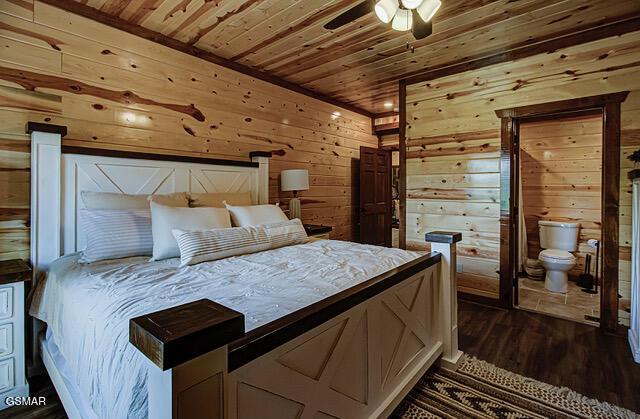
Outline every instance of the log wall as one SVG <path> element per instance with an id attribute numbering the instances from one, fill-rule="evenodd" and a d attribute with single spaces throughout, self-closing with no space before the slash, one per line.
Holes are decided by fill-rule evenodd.
<path id="1" fill-rule="evenodd" d="M 270 175 L 271 202 L 286 201 L 290 195 L 279 191 L 279 172 L 287 168 L 309 168 L 311 189 L 301 193 L 303 221 L 333 225 L 332 238 L 351 240 L 354 227 L 354 192 L 360 146 L 377 147 L 378 139 L 371 134 L 371 119 L 222 67 L 32 0 L 0 1 L 0 190 L 0 259 L 28 256 L 29 180 L 29 141 L 24 132 L 25 122 L 30 121 L 67 125 L 69 132 L 64 144 L 124 150 L 248 160 L 250 150 L 273 151 Z"/>
<path id="2" fill-rule="evenodd" d="M 463 241 L 459 247 L 460 289 L 480 295 L 497 297 L 499 248 L 499 170 L 500 122 L 494 110 L 628 90 L 632 92 L 622 106 L 622 130 L 620 222 L 620 293 L 624 296 L 629 294 L 630 265 L 629 256 L 631 216 L 631 187 L 626 174 L 632 166 L 625 156 L 640 146 L 640 32 L 632 32 L 624 35 L 608 38 L 521 59 L 414 84 L 407 86 L 406 102 L 407 202 L 407 240 L 410 248 L 419 247 L 425 231 L 435 228 L 463 232 Z"/>

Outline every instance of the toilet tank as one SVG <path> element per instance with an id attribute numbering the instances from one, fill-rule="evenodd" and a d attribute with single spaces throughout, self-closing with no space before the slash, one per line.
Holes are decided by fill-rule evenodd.
<path id="1" fill-rule="evenodd" d="M 572 252 L 577 250 L 580 223 L 548 221 L 540 220 L 538 223 L 539 225 L 540 246 L 544 249 L 557 249 Z"/>

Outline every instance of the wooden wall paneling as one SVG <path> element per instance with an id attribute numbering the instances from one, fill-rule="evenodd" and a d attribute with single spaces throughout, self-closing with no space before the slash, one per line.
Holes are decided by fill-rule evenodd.
<path id="1" fill-rule="evenodd" d="M 0 46 L 3 52 L 2 56 L 2 60 L 7 62 L 16 63 L 30 67 L 38 68 L 54 72 L 60 72 L 62 65 L 62 58 L 59 52 L 48 49 L 42 48 L 5 38 L 0 38 Z"/>
<path id="2" fill-rule="evenodd" d="M 462 233 L 463 239 L 458 248 L 460 257 L 458 266 L 461 280 L 459 290 L 464 293 L 473 293 L 489 298 L 498 298 L 499 230 L 497 221 L 499 217 L 499 160 L 497 151 L 500 131 L 488 130 L 484 132 L 463 133 L 435 136 L 422 136 L 407 139 L 407 245 L 413 249 L 423 249 L 424 245 L 419 241 L 423 234 L 435 228 L 444 228 Z M 416 130 L 412 121 L 409 125 L 411 132 Z M 475 146 L 487 151 L 478 153 Z M 410 118 L 416 114 L 411 112 Z"/>
<path id="3" fill-rule="evenodd" d="M 409 103 L 420 102 L 420 112 L 431 112 L 430 117 L 440 120 L 438 109 L 449 112 L 457 112 L 461 115 L 477 106 L 480 92 L 486 96 L 486 103 L 495 109 L 506 108 L 517 105 L 513 92 L 526 90 L 527 103 L 544 103 L 545 89 L 532 89 L 533 81 L 525 82 L 534 69 L 541 71 L 541 77 L 534 80 L 537 87 L 551 87 L 562 83 L 563 91 L 557 93 L 565 99 L 598 93 L 599 87 L 590 80 L 600 79 L 608 72 L 607 84 L 622 84 L 631 79 L 636 67 L 630 57 L 638 52 L 638 32 L 632 32 L 619 37 L 609 38 L 590 43 L 588 48 L 577 46 L 565 48 L 546 55 L 537 55 L 506 63 L 486 67 L 463 76 L 450 76 L 417 84 L 426 88 L 421 90 L 412 89 L 413 93 L 409 97 Z M 495 68 L 509 68 L 510 79 L 496 79 Z M 456 104 L 456 106 L 443 107 L 441 102 L 443 89 L 448 90 L 446 103 Z M 616 65 L 607 70 L 608 66 L 602 66 L 603 62 L 616 60 Z M 628 73 L 632 76 L 627 78 L 622 76 Z M 567 75 L 567 67 L 573 70 Z M 462 107 L 462 103 L 467 103 L 468 107 Z M 474 81 L 468 85 L 469 78 Z M 618 49 L 612 50 L 613 45 Z M 427 102 L 431 98 L 435 100 Z"/>
<path id="4" fill-rule="evenodd" d="M 96 24 L 90 20 L 36 1 L 36 22 L 45 26 L 37 26 L 37 31 L 27 22 L 7 16 L 0 28 L 2 35 L 62 52 L 73 56 L 85 58 L 95 63 L 102 63 L 129 71 L 145 77 L 152 77 L 178 85 L 202 90 L 203 79 L 208 82 L 220 82 L 212 90 L 226 86 L 247 88 L 246 92 L 234 94 L 229 98 L 238 98 L 248 101 L 255 92 L 267 93 L 270 98 L 284 99 L 288 102 L 284 109 L 314 115 L 314 111 L 322 110 L 323 115 L 319 121 L 324 125 L 339 125 L 357 127 L 364 133 L 370 133 L 369 119 L 347 110 L 341 110 L 342 118 L 326 124 L 326 116 L 339 108 L 305 96 L 298 96 L 293 100 L 290 92 L 284 89 L 274 89 L 273 85 L 262 80 L 222 67 L 204 65 L 201 59 L 180 52 L 141 38 L 131 37 L 140 48 L 133 51 L 120 48 L 121 44 L 116 41 L 122 32 L 106 26 Z M 87 38 L 77 36 L 78 33 L 91 33 L 91 37 Z"/>
<path id="5" fill-rule="evenodd" d="M 282 201 L 285 209 L 290 194 L 279 191 L 279 172 L 288 168 L 307 168 L 310 172 L 311 190 L 301 193 L 303 221 L 333 225 L 332 238 L 351 240 L 353 231 L 354 193 L 353 162 L 358 160 L 360 146 L 377 147 L 378 139 L 371 134 L 371 119 L 361 115 L 208 62 L 36 1 L 33 15 L 27 19 L 11 12 L 4 1 L 0 7 L 0 39 L 12 52 L 0 56 L 0 172 L 0 195 L 4 198 L 0 210 L 0 258 L 28 257 L 29 173 L 29 139 L 24 133 L 24 125 L 28 121 L 66 125 L 69 130 L 64 145 L 144 152 L 239 159 L 256 150 L 272 151 L 275 155 L 270 165 L 270 195 L 272 202 Z"/>
<path id="6" fill-rule="evenodd" d="M 495 117 L 494 110 L 621 91 L 630 90 L 629 98 L 622 104 L 621 118 L 622 122 L 621 176 L 623 180 L 620 198 L 621 209 L 630 204 L 630 198 L 624 178 L 631 165 L 624 159 L 640 141 L 637 112 L 640 107 L 640 83 L 638 59 L 640 55 L 640 27 L 625 34 L 558 49 L 546 54 L 537 54 L 502 63 L 486 64 L 475 70 L 456 74 L 442 73 L 443 77 L 407 84 L 406 104 L 407 116 L 406 151 L 419 152 L 424 144 L 426 152 L 446 143 L 462 148 L 468 139 L 488 138 L 485 143 L 492 147 L 498 144 L 500 119 Z M 497 172 L 499 153 L 485 150 L 476 153 L 407 159 L 407 171 L 412 176 L 443 174 L 464 174 Z M 436 205 L 450 201 L 467 202 L 473 197 L 475 202 L 498 202 L 500 192 L 491 188 L 450 188 L 442 187 L 407 190 L 407 201 L 426 199 Z M 550 156 L 544 162 L 554 169 L 577 173 L 584 171 L 586 159 L 572 162 L 564 157 L 573 157 L 576 153 L 544 148 L 537 152 L 537 157 Z M 579 202 L 583 210 L 597 210 L 599 206 L 599 191 L 584 185 L 576 185 L 578 190 L 565 195 L 574 203 Z M 625 263 L 625 237 L 629 234 L 624 221 L 625 214 L 622 210 L 619 230 L 621 263 Z M 581 230 L 581 241 L 598 237 L 598 230 L 590 228 Z M 541 208 L 557 206 L 557 199 L 543 197 L 540 203 Z M 523 158 L 523 164 L 532 171 L 544 170 L 540 166 Z M 601 153 L 583 151 L 585 159 L 601 158 Z M 620 284 L 626 283 L 624 270 L 620 270 Z M 411 230 L 407 228 L 407 241 L 412 244 Z M 494 218 L 495 225 L 500 225 L 499 220 Z"/>
<path id="7" fill-rule="evenodd" d="M 30 191 L 30 141 L 22 136 L 16 136 L 0 132 L 0 260 L 6 260 L 20 258 L 25 259 L 29 257 L 29 219 L 30 211 L 29 207 Z"/>
<path id="8" fill-rule="evenodd" d="M 386 135 L 380 136 L 379 145 L 382 148 L 393 150 L 398 150 L 399 146 L 399 134 L 393 134 L 391 135 Z"/>
<path id="9" fill-rule="evenodd" d="M 270 141 L 271 134 L 262 135 L 258 132 L 251 134 L 241 130 L 229 129 L 229 137 L 217 133 L 200 135 L 190 134 L 182 130 L 175 133 L 170 137 L 166 137 L 166 132 L 145 130 L 123 126 L 105 125 L 96 125 L 79 120 L 43 114 L 38 114 L 33 112 L 29 114 L 0 110 L 0 120 L 6 121 L 8 130 L 13 126 L 12 132 L 17 134 L 21 129 L 21 123 L 31 119 L 41 122 L 48 122 L 63 125 L 68 125 L 75 121 L 74 126 L 70 128 L 70 138 L 93 143 L 104 143 L 136 145 L 152 145 L 158 148 L 170 149 L 174 148 L 203 153 L 212 152 L 222 155 L 236 156 L 257 149 L 265 149 L 273 152 L 280 158 L 303 163 L 315 163 L 339 166 L 349 166 L 350 159 L 358 156 L 357 152 L 353 149 L 322 145 L 309 141 L 299 140 L 289 142 L 285 144 L 277 144 L 275 139 Z M 238 139 L 235 141 L 226 140 L 230 137 Z M 185 141 L 179 142 L 174 141 L 181 138 Z M 176 126 L 182 129 L 182 124 Z"/>
<path id="10" fill-rule="evenodd" d="M 636 25 L 640 8 L 634 0 L 620 0 L 610 4 L 594 0 L 532 0 L 516 2 L 505 0 L 450 0 L 445 2 L 434 18 L 434 34 L 418 42 L 408 33 L 399 33 L 382 24 L 371 14 L 343 27 L 330 31 L 323 28 L 324 24 L 353 5 L 353 1 L 343 0 L 320 1 L 312 0 L 299 4 L 280 0 L 274 1 L 176 2 L 172 0 L 157 0 L 145 2 L 129 2 L 42 0 L 47 3 L 88 16 L 229 67 L 244 71 L 311 95 L 321 93 L 376 113 L 384 111 L 383 102 L 397 98 L 399 79 L 427 71 L 439 71 L 438 77 L 524 56 L 556 50 L 565 46 L 623 33 Z M 36 13 L 43 3 L 35 2 Z M 414 48 L 406 48 L 408 41 Z"/>
<path id="11" fill-rule="evenodd" d="M 0 11 L 9 15 L 12 15 L 20 18 L 29 20 L 33 20 L 33 0 L 8 0 L 0 3 Z"/>
<path id="12" fill-rule="evenodd" d="M 56 0 L 40 0 L 35 2 L 36 16 L 38 16 L 39 5 L 45 3 L 50 4 L 62 10 L 86 17 L 138 36 L 155 42 L 167 48 L 171 48 L 184 53 L 196 56 L 219 66 L 233 70 L 301 94 L 330 103 L 335 106 L 370 117 L 372 113 L 295 84 L 288 81 L 227 59 L 208 51 L 203 50 L 193 45 L 190 45 L 167 36 L 159 32 L 153 31 L 141 26 L 135 25 L 117 17 L 77 2 L 72 2 Z"/>

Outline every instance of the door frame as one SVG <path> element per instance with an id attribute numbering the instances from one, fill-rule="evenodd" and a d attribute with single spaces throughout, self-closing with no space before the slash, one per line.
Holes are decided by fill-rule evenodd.
<path id="1" fill-rule="evenodd" d="M 608 332 L 615 332 L 618 327 L 618 306 L 619 212 L 621 103 L 625 100 L 629 91 L 613 93 L 511 108 L 496 110 L 496 114 L 501 120 L 500 181 L 500 255 L 499 296 L 500 306 L 513 308 L 514 298 L 514 286 L 517 282 L 518 195 L 519 133 L 519 124 L 525 120 L 554 118 L 588 112 L 601 112 L 603 118 L 601 211 L 602 217 L 601 242 L 602 256 L 602 282 L 600 298 L 600 328 Z"/>

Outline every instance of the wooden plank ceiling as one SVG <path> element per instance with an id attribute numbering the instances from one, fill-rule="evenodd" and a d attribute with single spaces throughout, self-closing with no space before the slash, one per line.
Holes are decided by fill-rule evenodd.
<path id="1" fill-rule="evenodd" d="M 373 13 L 334 31 L 325 30 L 322 25 L 359 2 L 351 0 L 74 0 L 105 13 L 261 71 L 374 113 L 390 111 L 382 105 L 389 100 L 397 107 L 397 80 L 428 70 L 508 51 L 518 47 L 637 15 L 640 4 L 639 0 L 443 0 L 443 6 L 434 18 L 434 34 L 423 40 L 415 41 L 410 34 L 397 32 L 377 20 Z M 407 49 L 407 42 L 416 49 Z"/>

